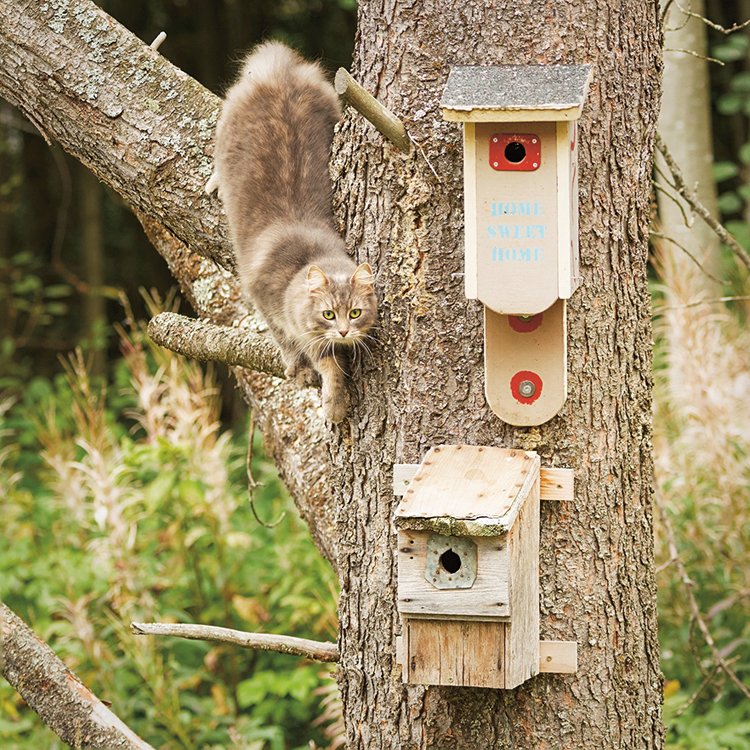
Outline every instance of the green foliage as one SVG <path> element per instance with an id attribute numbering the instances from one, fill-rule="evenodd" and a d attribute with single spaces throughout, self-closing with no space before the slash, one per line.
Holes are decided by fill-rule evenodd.
<path id="1" fill-rule="evenodd" d="M 243 748 L 287 750 L 325 739 L 313 721 L 321 713 L 319 691 L 331 679 L 322 667 L 305 664 L 294 657 L 203 642 L 133 636 L 128 629 L 131 621 L 172 621 L 195 622 L 327 640 L 336 636 L 334 573 L 317 552 L 261 448 L 259 435 L 254 436 L 253 473 L 260 485 L 254 496 L 259 515 L 269 519 L 285 513 L 282 523 L 271 529 L 258 525 L 249 506 L 245 472 L 246 438 L 220 432 L 217 389 L 201 369 L 162 352 L 145 351 L 140 334 L 123 339 L 124 359 L 116 369 L 117 392 L 111 395 L 103 382 L 91 380 L 81 354 L 71 357 L 65 377 L 32 380 L 19 399 L 0 402 L 0 484 L 3 488 L 3 543 L 0 547 L 0 596 L 140 735 L 159 748 Z M 0 686 L 0 746 L 18 748 L 61 747 L 6 683 Z"/>
<path id="2" fill-rule="evenodd" d="M 43 262 L 25 250 L 5 257 L 0 252 L 0 311 L 3 315 L 0 331 L 0 391 L 16 388 L 28 378 L 32 371 L 32 362 L 28 356 L 19 357 L 19 351 L 35 337 L 47 336 L 55 321 L 68 314 L 67 300 L 72 292 L 71 286 L 63 283 L 46 284 L 44 280 L 45 271 Z"/>
<path id="3" fill-rule="evenodd" d="M 666 747 L 670 750 L 750 750 L 750 704 L 745 701 L 728 708 L 725 702 L 712 703 L 704 711 L 690 710 L 679 713 L 689 700 L 690 696 L 682 692 L 666 697 L 664 711 L 665 722 L 669 729 Z"/>

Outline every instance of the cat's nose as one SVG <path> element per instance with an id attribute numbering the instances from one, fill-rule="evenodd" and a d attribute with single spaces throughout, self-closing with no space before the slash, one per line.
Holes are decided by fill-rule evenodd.
<path id="1" fill-rule="evenodd" d="M 341 330 L 340 328 L 339 332 L 342 337 L 346 337 L 346 336 L 348 333 L 348 329 Z"/>

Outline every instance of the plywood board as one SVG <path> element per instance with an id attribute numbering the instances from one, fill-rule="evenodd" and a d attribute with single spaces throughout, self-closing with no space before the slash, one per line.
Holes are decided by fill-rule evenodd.
<path id="1" fill-rule="evenodd" d="M 568 468 L 556 467 L 542 467 L 540 469 L 540 499 L 544 501 L 572 501 L 574 497 L 574 471 Z M 403 496 L 408 489 L 419 467 L 419 464 L 393 464 L 393 492 L 395 496 Z"/>
<path id="2" fill-rule="evenodd" d="M 570 298 L 581 282 L 579 263 L 578 220 L 579 203 L 578 194 L 578 151 L 577 122 L 558 122 L 557 127 L 557 144 L 558 166 L 557 174 L 558 190 L 558 239 L 559 249 L 558 258 L 559 298 L 564 299 Z"/>
<path id="3" fill-rule="evenodd" d="M 510 606 L 511 616 L 505 631 L 505 652 L 506 688 L 514 688 L 539 672 L 539 540 L 540 536 L 539 507 L 539 482 L 537 481 L 520 511 L 515 525 L 509 534 L 508 547 L 508 557 L 510 565 Z"/>
<path id="4" fill-rule="evenodd" d="M 395 513 L 395 521 L 398 528 L 427 529 L 449 535 L 480 536 L 499 536 L 511 527 L 521 505 L 538 478 L 540 461 L 538 455 L 522 451 L 492 447 L 460 445 L 434 446 L 426 455 Z"/>
<path id="5" fill-rule="evenodd" d="M 433 685 L 456 685 L 478 687 L 503 688 L 505 684 L 503 664 L 504 658 L 504 624 L 497 623 L 427 620 L 417 620 L 409 618 L 404 620 L 405 660 L 403 675 L 404 681 L 409 683 Z"/>
<path id="6" fill-rule="evenodd" d="M 475 127 L 473 123 L 466 123 L 463 129 L 464 133 L 463 142 L 464 194 L 464 217 L 474 217 L 477 213 L 476 182 L 476 148 Z M 476 233 L 477 229 L 476 221 L 465 221 L 464 254 L 465 261 L 464 274 L 465 294 L 468 299 L 477 299 L 477 257 L 476 253 L 477 241 Z"/>
<path id="7" fill-rule="evenodd" d="M 518 426 L 534 426 L 548 421 L 560 411 L 567 397 L 567 361 L 566 300 L 557 300 L 550 308 L 544 311 L 541 324 L 533 331 L 523 333 L 513 329 L 509 316 L 500 315 L 485 306 L 485 390 L 488 403 L 493 412 L 507 423 Z M 519 374 L 531 372 L 542 381 L 538 396 L 531 404 L 520 400 L 513 393 L 512 382 Z"/>
<path id="8" fill-rule="evenodd" d="M 461 617 L 487 620 L 506 617 L 510 614 L 508 549 L 505 538 L 489 537 L 477 537 L 474 541 L 477 546 L 477 573 L 475 581 L 470 588 L 444 589 L 435 588 L 425 577 L 425 564 L 427 541 L 433 532 L 424 531 L 400 530 L 398 534 L 398 609 L 402 614 L 438 617 Z"/>
<path id="9" fill-rule="evenodd" d="M 475 264 L 477 297 L 494 312 L 505 314 L 535 314 L 547 309 L 558 297 L 558 252 L 557 127 L 554 122 L 530 123 L 478 123 L 474 125 L 475 177 L 474 195 L 476 204 L 472 214 L 467 202 L 465 219 L 467 256 L 472 253 L 471 238 L 475 238 Z M 494 168 L 489 157 L 491 138 L 513 134 L 534 136 L 541 141 L 541 157 L 537 168 L 530 171 L 507 171 Z"/>

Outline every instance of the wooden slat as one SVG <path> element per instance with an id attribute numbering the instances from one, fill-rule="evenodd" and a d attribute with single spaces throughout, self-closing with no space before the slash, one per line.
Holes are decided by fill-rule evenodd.
<path id="1" fill-rule="evenodd" d="M 523 333 L 514 331 L 509 323 L 508 316 L 498 314 L 485 305 L 484 316 L 485 366 L 485 393 L 488 404 L 494 413 L 507 423 L 518 426 L 532 426 L 542 424 L 556 415 L 565 403 L 567 392 L 567 363 L 566 300 L 557 300 L 543 312 L 542 323 L 534 331 Z M 525 371 L 534 373 L 542 382 L 541 392 L 533 403 L 521 403 L 513 394 L 510 383 L 516 374 Z M 555 295 L 557 295 L 557 268 L 555 264 Z"/>
<path id="2" fill-rule="evenodd" d="M 556 467 L 542 467 L 540 471 L 540 499 L 551 501 L 572 501 L 574 497 L 574 473 L 572 469 Z M 403 496 L 408 489 L 419 467 L 419 464 L 394 464 L 393 471 L 393 491 L 395 496 Z"/>
<path id="3" fill-rule="evenodd" d="M 470 589 L 437 589 L 424 577 L 427 541 L 432 534 L 428 531 L 400 530 L 398 536 L 398 610 L 403 614 L 429 616 L 440 618 L 460 616 L 486 620 L 490 619 L 507 618 L 510 612 L 508 549 L 503 540 L 495 537 L 477 537 L 477 577 Z"/>
<path id="4" fill-rule="evenodd" d="M 470 685 L 474 687 L 489 687 L 502 688 L 505 684 L 504 670 L 499 666 L 504 657 L 502 641 L 497 628 L 504 628 L 503 623 L 462 623 L 466 625 L 487 625 L 491 627 L 478 630 L 474 628 L 461 628 L 461 622 L 446 623 L 438 621 L 409 619 L 404 622 L 404 635 L 398 637 L 396 645 L 396 661 L 402 665 L 404 682 L 427 685 Z M 539 674 L 575 674 L 578 668 L 578 644 L 574 641 L 539 641 Z M 485 661 L 479 664 L 479 669 L 474 669 L 473 647 L 450 642 L 452 638 L 461 641 L 469 636 L 474 637 L 478 635 L 483 637 L 488 648 L 480 657 Z M 441 666 L 438 658 L 436 663 L 433 657 L 446 653 L 448 663 Z M 457 677 L 462 674 L 464 679 L 471 678 L 474 682 L 456 682 Z"/>
<path id="5" fill-rule="evenodd" d="M 546 468 L 542 467 L 540 471 L 540 499 L 552 501 L 574 501 L 574 473 L 573 469 L 553 467 Z"/>
<path id="6" fill-rule="evenodd" d="M 554 673 L 571 674 L 577 672 L 577 643 L 573 641 L 558 641 L 542 640 L 539 644 L 539 671 L 542 673 Z"/>
<path id="7" fill-rule="evenodd" d="M 474 535 L 495 535 L 510 528 L 519 509 L 538 475 L 539 459 L 535 453 L 485 446 L 450 445 L 432 447 L 420 465 L 395 513 L 396 525 L 418 528 L 414 521 L 436 519 L 436 524 L 445 519 L 446 525 L 465 523 L 466 529 L 442 533 L 458 533 Z M 442 530 L 429 525 L 437 531 Z"/>
<path id="8" fill-rule="evenodd" d="M 505 683 L 503 666 L 504 656 L 504 625 L 500 623 L 407 619 L 405 623 L 405 661 L 403 676 L 405 682 L 420 684 L 503 688 Z"/>

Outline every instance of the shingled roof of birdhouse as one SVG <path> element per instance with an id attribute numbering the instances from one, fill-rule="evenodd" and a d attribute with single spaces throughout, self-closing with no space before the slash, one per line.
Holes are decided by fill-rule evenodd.
<path id="1" fill-rule="evenodd" d="M 536 453 L 499 448 L 462 445 L 435 446 L 427 453 L 395 513 L 396 527 L 417 530 L 429 530 L 450 536 L 500 536 L 510 530 L 524 501 L 539 478 L 540 460 Z"/>
<path id="2" fill-rule="evenodd" d="M 444 119 L 454 121 L 489 121 L 493 122 L 512 121 L 574 120 L 579 119 L 592 72 L 591 65 L 498 65 L 494 66 L 457 66 L 451 70 L 443 95 L 441 103 Z"/>

